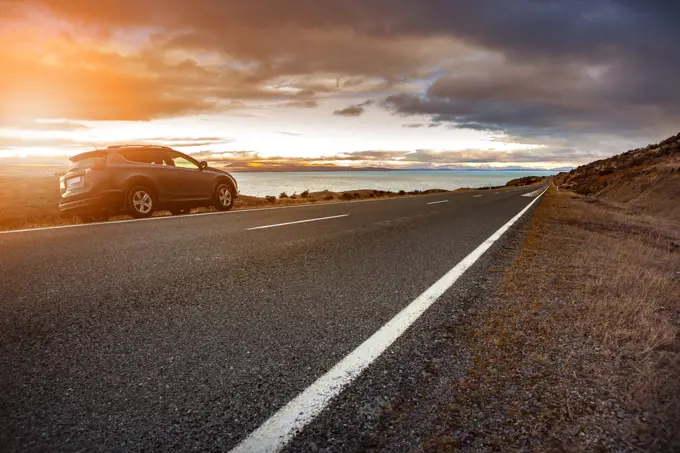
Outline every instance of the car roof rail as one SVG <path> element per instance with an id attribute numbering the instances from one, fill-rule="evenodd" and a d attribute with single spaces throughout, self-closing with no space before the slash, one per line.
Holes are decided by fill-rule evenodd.
<path id="1" fill-rule="evenodd" d="M 172 150 L 172 148 L 166 146 L 158 145 L 136 144 L 125 144 L 123 145 L 116 145 L 108 146 L 107 150 L 108 149 L 132 148 L 159 148 L 163 149 Z"/>

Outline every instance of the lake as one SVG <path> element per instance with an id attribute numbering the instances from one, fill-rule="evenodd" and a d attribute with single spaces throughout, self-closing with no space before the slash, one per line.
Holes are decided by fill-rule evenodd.
<path id="1" fill-rule="evenodd" d="M 526 176 L 548 176 L 556 173 L 549 171 L 464 171 L 453 170 L 449 171 L 360 171 L 253 173 L 233 173 L 239 184 L 241 194 L 254 196 L 279 195 L 282 191 L 290 195 L 307 190 L 311 192 L 327 190 L 335 192 L 363 189 L 371 189 L 393 191 L 406 190 L 404 191 L 435 189 L 453 190 L 464 187 L 475 188 L 504 185 L 510 180 Z"/>

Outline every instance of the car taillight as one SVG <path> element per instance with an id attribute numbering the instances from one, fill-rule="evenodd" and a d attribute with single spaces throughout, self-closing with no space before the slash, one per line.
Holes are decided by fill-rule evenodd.
<path id="1" fill-rule="evenodd" d="M 85 173 L 89 173 L 102 170 L 106 167 L 102 164 L 97 164 L 85 169 Z"/>

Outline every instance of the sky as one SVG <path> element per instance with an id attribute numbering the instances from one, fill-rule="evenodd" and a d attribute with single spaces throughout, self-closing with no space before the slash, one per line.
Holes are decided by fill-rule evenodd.
<path id="1" fill-rule="evenodd" d="M 60 162 L 65 156 L 113 144 L 130 143 L 162 144 L 222 162 L 265 161 L 405 168 L 502 167 L 558 168 L 574 166 L 656 142 L 680 130 L 680 2 L 665 0 L 458 0 L 101 0 L 0 0 L 0 164 Z"/>

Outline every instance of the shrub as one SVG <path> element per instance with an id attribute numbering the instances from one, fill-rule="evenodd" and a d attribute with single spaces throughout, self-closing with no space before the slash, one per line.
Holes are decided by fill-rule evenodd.
<path id="1" fill-rule="evenodd" d="M 276 202 L 276 197 L 274 196 L 268 195 L 265 197 L 268 202 L 273 204 L 274 203 Z"/>
<path id="2" fill-rule="evenodd" d="M 404 195 L 407 193 L 403 190 L 401 190 L 397 193 L 400 195 Z"/>
<path id="3" fill-rule="evenodd" d="M 281 199 L 289 198 L 289 197 L 286 192 L 282 192 L 279 196 L 280 200 Z"/>
<path id="4" fill-rule="evenodd" d="M 353 198 L 352 194 L 346 192 L 342 194 L 341 198 L 344 200 L 352 200 Z"/>
<path id="5" fill-rule="evenodd" d="M 303 198 L 308 198 L 309 196 L 309 190 L 306 190 L 304 191 L 299 195 Z"/>
<path id="6" fill-rule="evenodd" d="M 334 195 L 329 194 L 324 197 L 324 200 L 329 201 L 329 200 L 333 200 L 335 198 Z"/>

